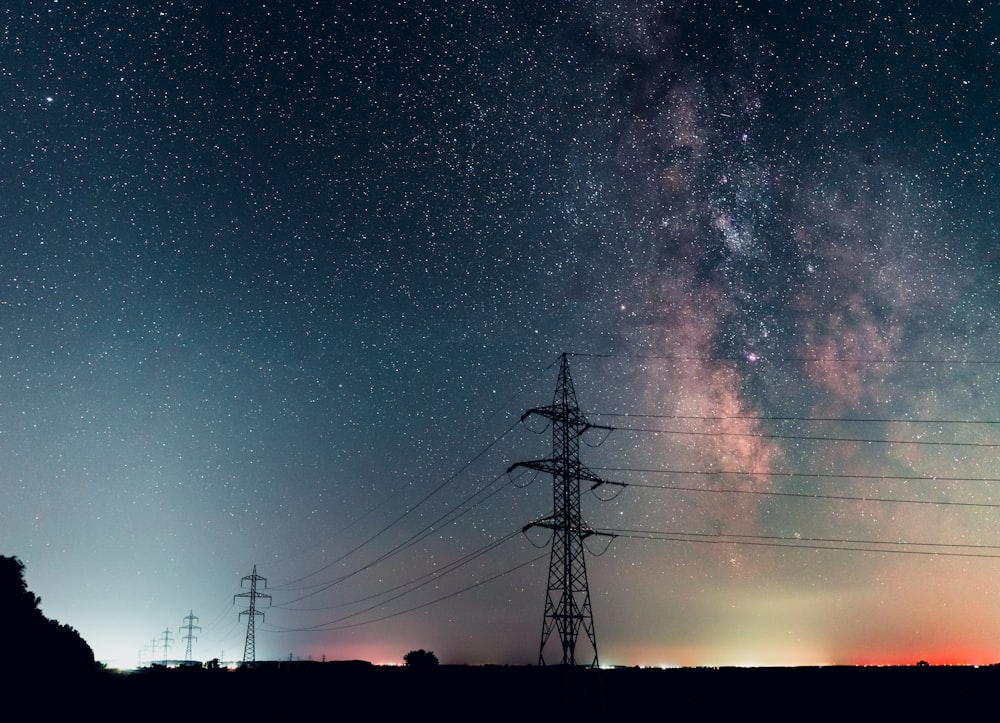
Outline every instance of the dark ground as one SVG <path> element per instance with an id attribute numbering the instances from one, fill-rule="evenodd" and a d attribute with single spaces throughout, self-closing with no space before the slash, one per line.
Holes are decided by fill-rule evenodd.
<path id="1" fill-rule="evenodd" d="M 907 715 L 922 719 L 939 712 L 951 718 L 979 715 L 988 708 L 1000 681 L 1000 668 L 930 667 L 869 668 L 651 669 L 595 669 L 548 667 L 439 666 L 425 669 L 377 667 L 362 663 L 310 663 L 275 664 L 251 670 L 157 669 L 127 674 L 100 673 L 92 677 L 66 680 L 39 675 L 20 682 L 17 696 L 37 721 L 72 715 L 105 720 L 224 720 L 246 718 L 264 721 L 306 719 L 384 720 L 413 718 L 419 721 L 559 718 L 564 715 L 645 720 L 748 718 L 861 719 Z"/>

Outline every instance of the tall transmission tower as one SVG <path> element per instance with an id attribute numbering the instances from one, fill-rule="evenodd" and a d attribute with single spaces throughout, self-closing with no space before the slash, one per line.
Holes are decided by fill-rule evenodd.
<path id="1" fill-rule="evenodd" d="M 172 641 L 170 637 L 172 633 L 170 629 L 165 629 L 163 633 L 162 643 L 163 647 L 163 665 L 166 666 L 168 662 L 168 650 L 170 645 Z"/>
<path id="2" fill-rule="evenodd" d="M 582 522 L 580 500 L 580 482 L 585 479 L 599 485 L 605 482 L 579 462 L 579 439 L 584 432 L 597 426 L 589 423 L 579 409 L 566 354 L 561 355 L 561 364 L 553 403 L 549 406 L 530 409 L 521 417 L 522 421 L 533 414 L 548 418 L 552 425 L 552 458 L 516 463 L 507 470 L 523 467 L 551 474 L 553 478 L 553 511 L 551 515 L 526 525 L 523 529 L 542 527 L 552 531 L 552 543 L 538 665 L 545 665 L 544 648 L 552 633 L 557 631 L 562 649 L 562 665 L 575 665 L 577 643 L 582 628 L 593 651 L 592 667 L 598 665 L 598 652 L 586 569 L 584 539 L 596 533 Z"/>
<path id="3" fill-rule="evenodd" d="M 237 597 L 250 599 L 248 609 L 240 612 L 239 617 L 246 614 L 248 618 L 247 634 L 244 651 L 243 664 L 255 665 L 255 619 L 258 614 L 264 619 L 264 612 L 257 609 L 256 602 L 258 598 L 267 598 L 270 604 L 271 596 L 257 591 L 257 582 L 262 581 L 265 588 L 267 580 L 256 573 L 256 565 L 254 565 L 252 573 L 241 578 L 241 589 L 248 580 L 250 584 L 250 591 L 234 595 L 234 605 Z"/>
<path id="4" fill-rule="evenodd" d="M 199 618 L 193 615 L 193 609 L 184 619 L 186 625 L 180 628 L 179 632 L 187 631 L 185 636 L 182 639 L 186 641 L 185 662 L 191 662 L 192 658 L 192 641 L 198 638 L 192 634 L 194 629 L 201 630 L 202 628 L 194 624 Z"/>

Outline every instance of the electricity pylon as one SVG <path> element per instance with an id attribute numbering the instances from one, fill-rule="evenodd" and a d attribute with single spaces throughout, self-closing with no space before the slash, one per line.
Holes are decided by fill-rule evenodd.
<path id="1" fill-rule="evenodd" d="M 202 630 L 202 627 L 193 624 L 200 618 L 193 615 L 193 609 L 184 619 L 187 625 L 180 627 L 179 632 L 187 631 L 187 633 L 182 639 L 186 641 L 185 662 L 191 662 L 192 656 L 192 641 L 198 638 L 192 634 L 194 629 Z"/>
<path id="2" fill-rule="evenodd" d="M 165 667 L 168 663 L 168 651 L 169 647 L 172 642 L 170 637 L 172 633 L 169 629 L 165 629 L 162 640 L 163 642 L 163 664 Z"/>
<path id="3" fill-rule="evenodd" d="M 521 417 L 522 421 L 533 414 L 548 418 L 552 424 L 552 458 L 516 463 L 507 470 L 524 467 L 551 474 L 553 478 L 553 511 L 551 515 L 526 525 L 523 530 L 540 526 L 552 531 L 552 544 L 538 665 L 545 665 L 544 648 L 553 632 L 558 631 L 562 649 L 562 665 L 575 665 L 577 642 L 582 628 L 593 650 L 592 666 L 598 666 L 598 653 L 585 560 L 584 539 L 597 533 L 583 524 L 580 503 L 580 482 L 585 479 L 599 485 L 605 482 L 579 462 L 579 438 L 586 431 L 597 426 L 589 423 L 579 409 L 567 359 L 564 352 L 552 405 L 530 409 Z"/>
<path id="4" fill-rule="evenodd" d="M 257 592 L 257 582 L 261 580 L 266 588 L 266 579 L 258 575 L 254 564 L 252 574 L 241 578 L 241 589 L 246 581 L 250 580 L 250 591 L 234 595 L 234 605 L 237 597 L 244 597 L 249 599 L 249 605 L 248 609 L 240 612 L 239 617 L 245 614 L 248 615 L 248 625 L 243 660 L 243 664 L 255 665 L 255 619 L 258 614 L 264 619 L 264 612 L 256 609 L 256 602 L 258 598 L 267 598 L 270 603 L 271 595 Z"/>

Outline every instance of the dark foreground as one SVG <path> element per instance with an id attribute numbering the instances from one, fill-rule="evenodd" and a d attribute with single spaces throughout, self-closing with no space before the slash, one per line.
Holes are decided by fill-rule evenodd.
<path id="1" fill-rule="evenodd" d="M 602 670 L 558 667 L 441 666 L 424 669 L 379 667 L 357 662 L 302 663 L 239 670 L 157 669 L 127 674 L 100 673 L 93 676 L 62 681 L 41 675 L 22 681 L 12 699 L 22 701 L 36 720 L 48 720 L 54 714 L 109 720 L 290 720 L 296 718 L 387 720 L 491 720 L 508 717 L 525 720 L 566 715 L 640 716 L 666 720 L 680 716 L 714 720 L 726 716 L 842 716 L 859 717 L 918 715 L 944 707 L 951 718 L 976 711 L 992 702 L 1000 677 L 1000 668 L 920 667 L 895 668 L 625 669 Z"/>

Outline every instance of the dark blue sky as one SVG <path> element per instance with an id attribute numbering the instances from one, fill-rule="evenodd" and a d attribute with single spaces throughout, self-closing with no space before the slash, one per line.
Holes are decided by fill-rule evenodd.
<path id="1" fill-rule="evenodd" d="M 534 662 L 548 562 L 543 539 L 503 538 L 551 510 L 546 478 L 520 489 L 502 473 L 514 462 L 546 455 L 547 437 L 515 424 L 522 411 L 551 401 L 558 353 L 568 350 L 582 408 L 599 423 L 675 432 L 616 432 L 584 460 L 636 485 L 608 503 L 584 496 L 586 520 L 610 529 L 750 536 L 715 544 L 622 538 L 590 563 L 598 639 L 606 662 L 706 664 L 948 660 L 995 662 L 1000 633 L 985 602 L 1000 593 L 997 562 L 939 553 L 993 554 L 995 447 L 998 286 L 997 11 L 987 3 L 617 3 L 448 3 L 252 2 L 228 9 L 197 2 L 14 1 L 0 12 L 0 476 L 2 553 L 20 556 L 46 613 L 78 628 L 101 659 L 123 666 L 158 655 L 150 644 L 193 610 L 204 629 L 195 656 L 240 658 L 244 642 L 232 596 L 255 563 L 275 601 L 257 635 L 258 655 L 397 660 L 411 648 L 434 649 L 444 662 Z M 917 554 L 800 550 L 762 544 L 811 546 L 925 543 Z M 421 577 L 482 550 L 483 554 L 447 575 Z"/>

